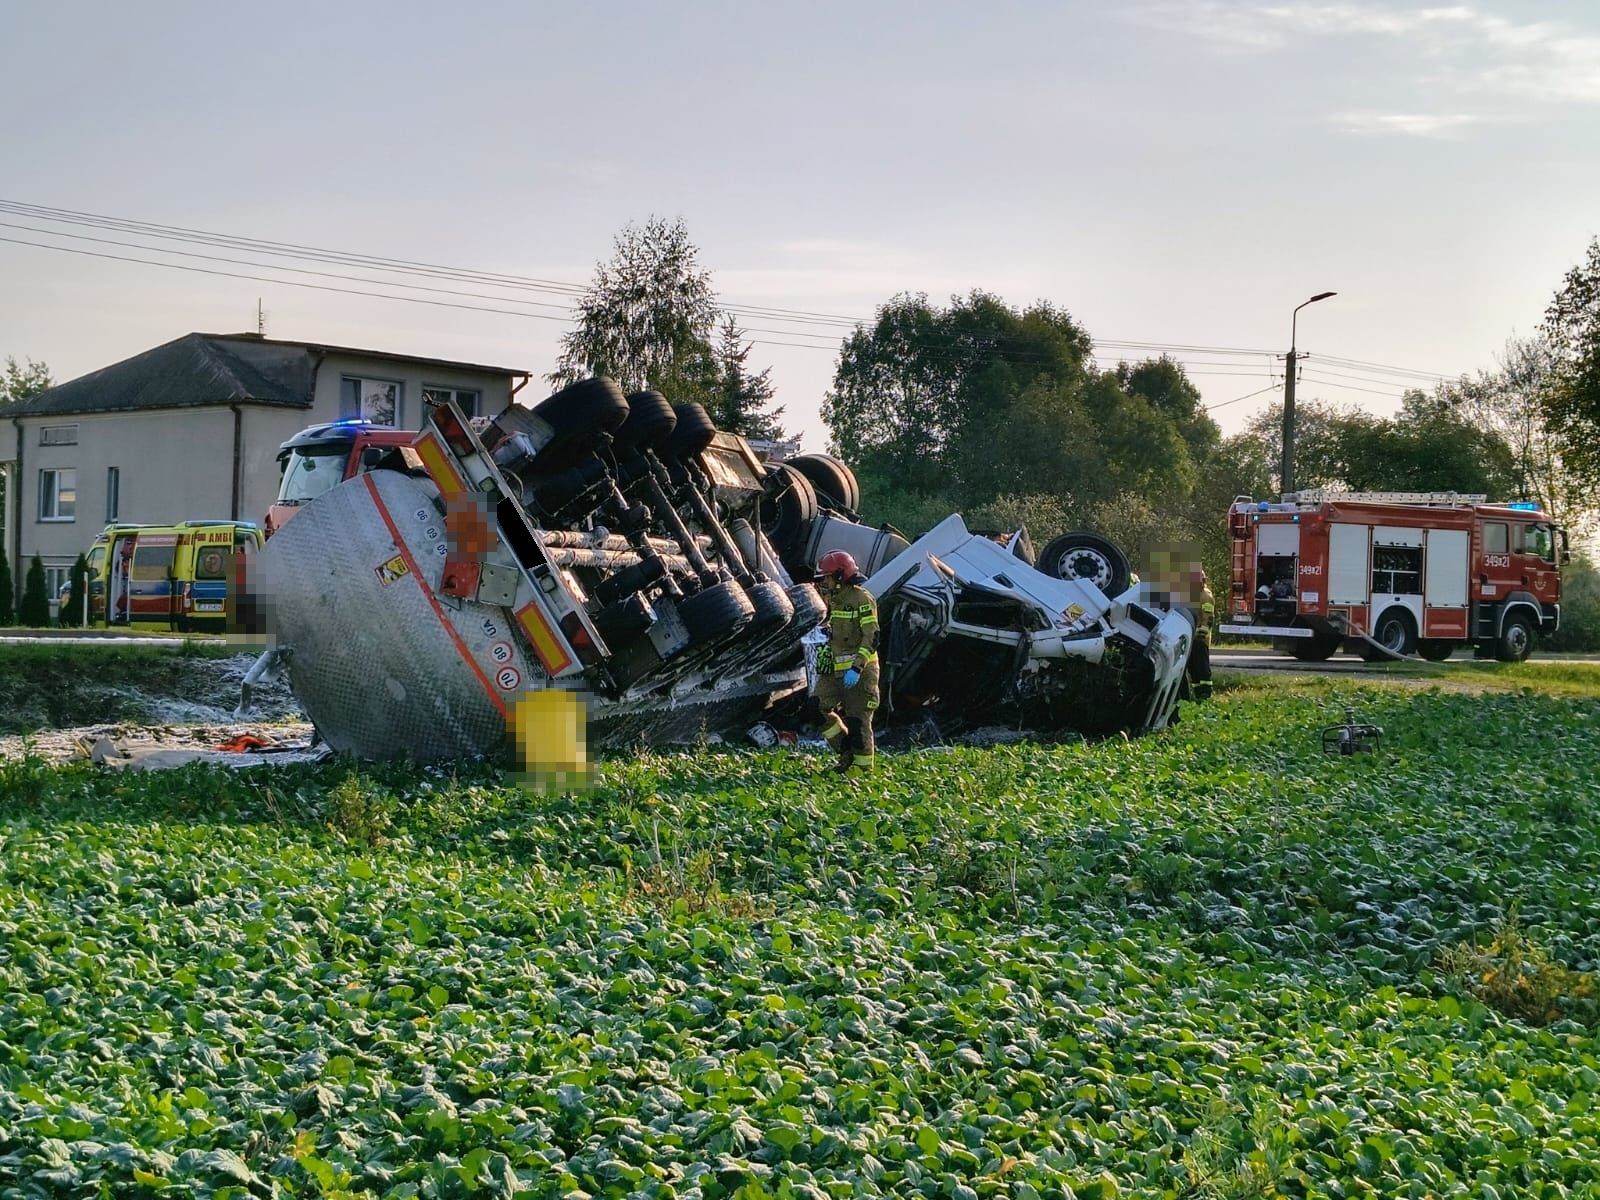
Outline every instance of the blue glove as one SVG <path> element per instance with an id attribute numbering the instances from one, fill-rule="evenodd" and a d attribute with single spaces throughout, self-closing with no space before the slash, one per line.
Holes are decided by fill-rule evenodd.
<path id="1" fill-rule="evenodd" d="M 852 688 L 857 685 L 861 677 L 860 670 L 852 666 L 844 672 L 842 679 L 843 684 L 847 688 Z"/>

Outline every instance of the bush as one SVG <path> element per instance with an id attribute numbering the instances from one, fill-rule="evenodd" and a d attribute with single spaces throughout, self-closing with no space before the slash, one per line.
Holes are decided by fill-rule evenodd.
<path id="1" fill-rule="evenodd" d="M 1594 1024 L 1597 1014 L 1596 977 L 1586 972 L 1576 971 L 1555 960 L 1548 950 L 1533 940 L 1522 927 L 1514 908 L 1496 928 L 1487 948 L 1467 941 L 1440 955 L 1440 970 L 1461 990 L 1510 1017 L 1541 1026 L 1567 1017 Z"/>
<path id="2" fill-rule="evenodd" d="M 15 599 L 14 582 L 8 558 L 4 548 L 4 544 L 0 544 L 0 627 L 11 625 L 15 619 Z"/>
<path id="3" fill-rule="evenodd" d="M 43 565 L 39 556 L 35 554 L 30 561 L 25 580 L 21 606 L 18 611 L 18 623 L 25 626 L 41 627 L 50 625 L 49 597 L 47 593 Z"/>
<path id="4" fill-rule="evenodd" d="M 85 556 L 80 554 L 75 561 L 70 573 L 68 596 L 58 614 L 59 623 L 63 626 L 74 627 L 86 624 L 84 599 L 88 590 L 88 570 Z"/>
<path id="5" fill-rule="evenodd" d="M 1562 621 L 1560 630 L 1543 644 L 1547 650 L 1590 652 L 1600 650 L 1600 571 L 1588 556 L 1576 555 L 1563 571 Z"/>

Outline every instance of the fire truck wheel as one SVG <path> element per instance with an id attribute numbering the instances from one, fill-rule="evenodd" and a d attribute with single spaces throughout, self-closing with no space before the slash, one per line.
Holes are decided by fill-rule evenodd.
<path id="1" fill-rule="evenodd" d="M 677 607 L 692 644 L 699 645 L 708 642 L 724 640 L 747 627 L 755 615 L 755 609 L 741 587 L 733 580 L 724 580 L 686 598 Z"/>
<path id="2" fill-rule="evenodd" d="M 855 512 L 859 510 L 861 500 L 858 481 L 849 467 L 838 459 L 822 454 L 806 454 L 785 461 L 807 478 L 815 491 L 819 500 L 830 507 Z"/>
<path id="3" fill-rule="evenodd" d="M 1371 640 L 1394 654 L 1405 655 L 1412 653 L 1416 645 L 1415 631 L 1411 614 L 1403 608 L 1391 608 L 1383 613 L 1374 625 Z M 1381 661 L 1387 657 L 1370 649 L 1364 656 L 1370 661 Z"/>
<path id="4" fill-rule="evenodd" d="M 1083 531 L 1074 531 L 1059 536 L 1047 544 L 1038 558 L 1036 567 L 1046 574 L 1059 579 L 1082 579 L 1093 584 L 1109 596 L 1119 595 L 1129 587 L 1130 569 L 1126 556 L 1114 543 L 1094 533 Z"/>
<path id="5" fill-rule="evenodd" d="M 786 463 L 770 463 L 767 467 L 765 489 L 760 501 L 759 514 L 761 529 L 778 555 L 787 563 L 791 555 L 798 551 L 805 533 L 819 513 L 818 500 L 814 488 L 804 475 Z"/>
<path id="6" fill-rule="evenodd" d="M 1505 662 L 1522 662 L 1528 658 L 1533 648 L 1534 635 L 1532 623 L 1527 616 L 1520 613 L 1513 613 L 1505 617 L 1496 647 L 1496 659 Z"/>
<path id="7" fill-rule="evenodd" d="M 615 431 L 630 416 L 628 404 L 616 383 L 606 378 L 592 378 L 579 381 L 557 392 L 536 406 L 533 412 L 550 425 L 554 435 L 538 454 L 540 471 L 557 470 L 589 452 L 599 441 L 599 434 Z"/>
<path id="8" fill-rule="evenodd" d="M 1455 649 L 1458 643 L 1445 639 L 1422 638 L 1418 641 L 1417 652 L 1424 659 L 1431 662 L 1442 662 L 1449 658 Z"/>
<path id="9" fill-rule="evenodd" d="M 1282 639 L 1283 649 L 1292 657 L 1299 661 L 1308 662 L 1320 662 L 1325 661 L 1338 651 L 1343 641 L 1342 635 L 1318 632 L 1309 638 Z"/>

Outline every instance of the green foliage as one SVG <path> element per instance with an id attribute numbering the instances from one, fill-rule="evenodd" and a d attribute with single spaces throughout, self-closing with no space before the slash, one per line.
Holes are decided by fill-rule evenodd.
<path id="1" fill-rule="evenodd" d="M 8 355 L 0 369 L 0 412 L 11 403 L 27 399 L 49 388 L 53 382 L 47 364 L 29 359 L 20 364 L 14 357 Z"/>
<path id="2" fill-rule="evenodd" d="M 371 845 L 383 845 L 392 827 L 396 803 L 393 795 L 353 770 L 328 791 L 327 820 L 329 829 L 350 840 Z"/>
<path id="3" fill-rule="evenodd" d="M 80 554 L 75 561 L 69 575 L 69 589 L 67 597 L 58 614 L 59 623 L 63 626 L 76 627 L 86 624 L 84 599 L 88 592 L 88 569 L 85 555 Z"/>
<path id="4" fill-rule="evenodd" d="M 1301 489 L 1321 486 L 1362 491 L 1452 491 L 1484 494 L 1494 499 L 1514 499 L 1520 490 L 1513 455 L 1503 438 L 1469 412 L 1460 411 L 1448 395 L 1429 397 L 1414 391 L 1406 396 L 1401 410 L 1393 419 L 1308 401 L 1296 405 L 1296 483 Z M 1249 431 L 1275 463 L 1281 458 L 1281 408 L 1271 408 L 1251 419 Z"/>
<path id="5" fill-rule="evenodd" d="M 775 390 L 770 379 L 770 367 L 755 373 L 748 371 L 747 360 L 753 348 L 731 314 L 726 314 L 719 328 L 719 339 L 716 352 L 718 375 L 716 385 L 707 403 L 708 411 L 719 428 L 751 438 L 782 440 L 785 434 L 780 422 L 783 406 L 772 407 Z"/>
<path id="6" fill-rule="evenodd" d="M 1584 261 L 1571 269 L 1546 311 L 1543 328 L 1561 360 L 1557 384 L 1543 398 L 1546 415 L 1558 438 L 1566 462 L 1592 490 L 1600 485 L 1600 237 L 1591 241 Z"/>
<path id="7" fill-rule="evenodd" d="M 51 624 L 49 601 L 42 559 L 36 554 L 31 558 L 25 577 L 22 597 L 17 615 L 18 623 L 24 626 L 41 627 Z"/>
<path id="8" fill-rule="evenodd" d="M 4 538 L 0 536 L 0 627 L 10 626 L 16 618 L 15 605 L 16 593 L 14 580 L 4 542 Z M 4 509 L 0 509 L 1 516 Z"/>
<path id="9" fill-rule="evenodd" d="M 1600 719 L 1591 700 L 1349 688 L 1321 678 L 1313 691 L 1226 694 L 1166 734 L 1133 742 L 904 753 L 846 786 L 795 754 L 699 751 L 607 762 L 590 795 L 529 797 L 482 763 L 450 770 L 332 764 L 140 774 L 0 764 L 0 1168 L 18 1196 L 120 1194 L 465 1196 L 471 1192 L 659 1196 L 1585 1196 L 1600 1188 L 1600 1057 L 1576 1007 L 1549 1027 L 1503 1014 L 1439 972 L 1440 955 L 1518 913 L 1548 962 L 1586 973 L 1600 961 L 1600 814 L 1583 804 L 1553 830 L 1545 797 L 1587 791 L 1600 768 Z M 1314 743 L 1347 702 L 1390 731 L 1379 756 L 1327 760 Z M 331 793 L 386 810 L 382 845 L 331 828 Z"/>
<path id="10" fill-rule="evenodd" d="M 553 385 L 564 385 L 590 375 L 609 375 L 629 391 L 653 386 L 674 402 L 714 402 L 719 367 L 711 340 L 717 314 L 710 273 L 700 267 L 684 221 L 651 216 L 643 226 L 628 224 L 616 237 L 611 260 L 597 264 L 593 283 L 579 301 L 575 328 L 562 336 L 562 352 L 556 370 L 547 377 Z"/>
<path id="11" fill-rule="evenodd" d="M 1573 559 L 1562 569 L 1562 602 L 1561 627 L 1553 636 L 1541 639 L 1541 646 L 1552 651 L 1600 652 L 1600 571 L 1588 556 L 1575 553 Z"/>

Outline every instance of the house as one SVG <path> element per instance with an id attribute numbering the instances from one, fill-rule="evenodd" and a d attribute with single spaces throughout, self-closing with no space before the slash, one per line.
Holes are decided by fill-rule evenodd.
<path id="1" fill-rule="evenodd" d="M 425 399 L 452 398 L 470 415 L 498 413 L 529 377 L 528 371 L 389 352 L 271 339 L 252 334 L 190 334 L 56 387 L 0 411 L 0 468 L 8 477 L 5 540 L 20 593 L 28 560 L 37 553 L 45 565 L 51 597 L 66 583 L 73 562 L 108 522 L 159 523 L 216 518 L 260 521 L 279 490 L 278 445 L 308 424 L 360 418 L 404 428 L 417 428 Z"/>

